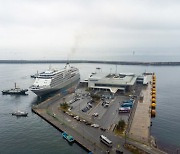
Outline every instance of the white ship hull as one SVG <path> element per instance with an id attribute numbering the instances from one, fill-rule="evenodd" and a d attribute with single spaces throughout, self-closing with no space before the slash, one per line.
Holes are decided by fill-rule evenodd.
<path id="1" fill-rule="evenodd" d="M 61 90 L 64 88 L 66 89 L 67 88 L 69 87 L 67 86 L 71 87 L 75 85 L 73 84 L 77 84 L 79 82 L 80 78 L 81 77 L 77 76 L 73 78 L 71 78 L 71 79 L 60 84 L 54 87 L 48 86 L 47 86 L 43 88 L 36 89 L 32 89 L 30 90 L 36 94 L 36 95 L 40 96 L 48 94 L 56 91 Z"/>

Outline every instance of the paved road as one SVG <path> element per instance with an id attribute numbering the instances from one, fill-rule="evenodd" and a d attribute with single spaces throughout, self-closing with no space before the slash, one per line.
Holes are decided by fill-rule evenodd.
<path id="1" fill-rule="evenodd" d="M 81 136 L 84 136 L 84 140 L 89 140 L 92 145 L 94 144 L 102 150 L 101 152 L 106 152 L 104 151 L 108 150 L 112 153 L 115 153 L 116 148 L 117 148 L 120 146 L 123 151 L 128 154 L 129 152 L 122 147 L 122 146 L 124 143 L 124 139 L 116 136 L 110 132 L 104 132 L 97 128 L 94 128 L 90 126 L 88 126 L 81 122 L 79 122 L 71 117 L 65 113 L 61 112 L 63 111 L 58 110 L 59 104 L 59 102 L 55 103 L 48 108 L 49 111 L 55 114 L 56 114 L 56 118 L 61 119 L 61 121 L 65 123 L 67 127 L 67 129 L 72 128 L 78 133 L 83 135 Z M 100 142 L 99 137 L 99 136 L 103 134 L 109 138 L 113 143 L 113 147 L 112 149 L 107 147 L 107 146 Z"/>
<path id="2" fill-rule="evenodd" d="M 104 132 L 97 128 L 93 128 L 90 126 L 88 126 L 81 122 L 79 122 L 60 110 L 58 110 L 59 105 L 62 100 L 60 95 L 58 95 L 50 99 L 39 105 L 37 110 L 41 111 L 42 107 L 43 109 L 44 110 L 42 114 L 47 120 L 52 121 L 57 126 L 62 128 L 62 130 L 65 130 L 72 135 L 82 144 L 84 144 L 95 153 L 104 153 L 108 149 L 111 153 L 115 153 L 115 149 L 119 147 L 126 153 L 131 153 L 122 147 L 124 143 L 124 138 L 122 138 L 118 136 L 116 136 L 111 132 L 110 131 Z M 127 142 L 137 146 L 138 147 L 148 152 L 153 154 L 160 153 L 157 149 L 153 149 L 149 147 L 139 143 L 133 141 L 133 142 L 127 139 Z M 113 143 L 113 147 L 112 149 L 107 147 L 107 146 L 100 142 L 99 137 L 102 133 L 103 134 L 109 138 Z M 112 121 L 114 120 L 112 119 L 107 117 L 112 117 L 107 115 L 112 114 L 115 109 L 119 104 L 112 104 L 104 115 L 103 116 L 105 122 L 107 118 L 108 119 Z M 55 114 L 56 118 L 55 118 L 51 115 Z"/>

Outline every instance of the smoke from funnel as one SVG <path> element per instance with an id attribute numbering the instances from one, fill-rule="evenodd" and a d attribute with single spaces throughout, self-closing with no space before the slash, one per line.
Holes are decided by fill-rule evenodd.
<path id="1" fill-rule="evenodd" d="M 73 46 L 71 49 L 70 53 L 68 55 L 68 60 L 72 59 L 73 56 L 73 54 L 74 56 L 77 51 L 79 46 L 80 38 L 81 38 L 80 35 L 77 35 L 73 38 L 75 38 Z"/>

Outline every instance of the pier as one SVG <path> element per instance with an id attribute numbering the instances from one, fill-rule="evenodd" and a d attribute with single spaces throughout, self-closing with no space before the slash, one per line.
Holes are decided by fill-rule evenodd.
<path id="1" fill-rule="evenodd" d="M 148 84 L 146 88 L 146 86 L 144 87 L 143 88 L 141 92 L 144 97 L 143 100 L 138 100 L 137 106 L 136 109 L 132 122 L 129 133 L 128 134 L 129 137 L 136 140 L 141 142 L 145 144 L 149 144 L 150 142 L 150 134 L 151 116 L 151 107 L 150 109 L 151 103 L 151 91 L 152 85 L 150 84 Z M 152 75 L 148 75 L 148 80 L 149 82 L 152 81 Z"/>
<path id="2" fill-rule="evenodd" d="M 32 111 L 35 113 L 54 127 L 61 132 L 65 131 L 70 135 L 72 135 L 77 143 L 82 147 L 88 151 L 86 152 L 92 152 L 95 154 L 107 153 L 108 150 L 111 154 L 116 153 L 116 150 L 120 149 L 122 151 L 127 154 L 132 153 L 125 149 L 123 145 L 127 143 L 139 148 L 147 153 L 155 154 L 164 153 L 159 150 L 153 148 L 149 146 L 144 146 L 144 144 L 132 140 L 128 138 L 125 138 L 122 136 L 115 135 L 111 128 L 104 131 L 99 128 L 94 128 L 89 125 L 86 125 L 82 122 L 78 121 L 64 112 L 60 109 L 59 110 L 60 105 L 63 101 L 64 100 L 69 98 L 71 94 L 67 94 L 66 96 L 61 94 L 58 94 L 37 105 L 32 107 Z M 143 140 L 145 144 L 149 138 L 149 130 L 145 127 L 149 125 L 150 121 L 149 120 L 142 128 L 138 127 L 140 128 L 135 127 L 137 121 L 137 125 L 140 122 L 136 120 L 140 120 L 147 120 L 147 117 L 143 119 L 143 117 L 148 115 L 149 117 L 149 113 L 144 113 L 140 114 L 140 111 L 149 108 L 149 102 L 141 108 L 138 105 L 140 104 L 138 101 L 137 109 L 137 115 L 135 112 L 135 120 L 133 120 L 130 131 L 134 133 L 134 136 L 139 135 L 141 140 L 142 137 L 144 137 L 144 139 Z M 99 136 L 103 134 L 109 138 L 110 138 L 113 143 L 113 147 L 112 148 L 108 147 L 102 143 L 100 141 Z M 147 88 L 151 88 L 151 85 L 144 89 L 144 95 L 146 95 L 144 101 L 148 99 L 149 90 L 151 90 Z M 114 101 L 119 101 L 119 97 L 118 96 L 117 100 L 114 100 L 112 105 L 113 106 L 108 109 L 107 116 L 111 114 L 108 113 L 113 111 L 110 110 L 114 110 L 113 105 L 120 105 L 115 103 Z M 141 135 L 140 131 L 143 131 L 143 136 L 142 136 Z M 98 108 L 98 104 L 95 108 L 96 109 Z M 139 119 L 137 119 L 137 116 L 140 116 Z M 135 139 L 139 140 L 139 137 Z M 107 125 L 107 122 L 104 124 Z M 150 120 L 150 116 L 149 119 Z"/>
<path id="3" fill-rule="evenodd" d="M 114 148 L 120 146 L 118 145 L 123 145 L 124 141 L 124 139 L 113 135 L 111 132 L 106 132 L 111 138 L 115 146 L 112 148 L 107 147 L 107 146 L 100 142 L 99 136 L 104 133 L 99 129 L 90 127 L 89 125 L 85 125 L 82 123 L 70 117 L 62 111 L 58 109 L 63 96 L 59 94 L 47 100 L 36 106 L 32 107 L 32 111 L 35 113 L 54 127 L 61 132 L 65 131 L 69 134 L 73 136 L 76 142 L 82 147 L 88 151 L 86 152 L 92 152 L 96 154 L 103 154 L 107 152 L 108 151 L 110 151 L 110 153 L 116 153 L 116 148 Z M 128 154 L 129 152 L 121 146 L 121 150 L 122 150 Z"/>

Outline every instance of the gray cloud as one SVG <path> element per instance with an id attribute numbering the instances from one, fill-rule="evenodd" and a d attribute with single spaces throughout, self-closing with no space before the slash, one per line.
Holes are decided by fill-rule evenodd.
<path id="1" fill-rule="evenodd" d="M 119 0 L 90 0 L 51 0 L 5 0 L 7 1 L 0 0 L 0 51 L 2 59 L 5 58 L 22 58 L 26 59 L 31 58 L 35 58 L 40 59 L 44 57 L 55 55 L 56 58 L 68 58 L 70 54 L 81 54 L 82 50 L 103 52 L 105 50 L 115 50 L 121 52 L 129 50 L 130 51 L 135 49 L 140 51 L 144 54 L 149 54 L 150 51 L 153 54 L 159 52 L 161 53 L 168 52 L 172 54 L 171 48 L 174 51 L 173 54 L 179 53 L 180 45 L 179 39 L 180 33 L 180 9 L 179 11 L 180 2 L 176 0 L 125 0 L 127 1 Z M 76 39 L 77 35 L 79 38 L 77 47 Z"/>

